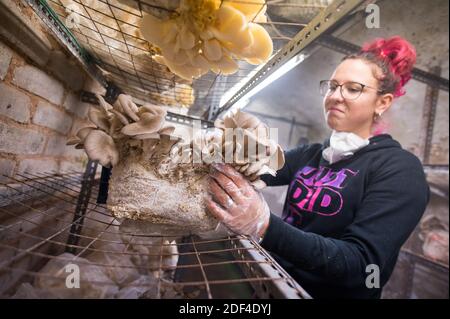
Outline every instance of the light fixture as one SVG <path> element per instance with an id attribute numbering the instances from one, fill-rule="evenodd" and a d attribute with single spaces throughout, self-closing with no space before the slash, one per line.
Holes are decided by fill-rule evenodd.
<path id="1" fill-rule="evenodd" d="M 256 86 L 237 100 L 231 107 L 227 112 L 233 112 L 244 107 L 248 105 L 251 100 L 251 98 L 263 89 L 294 68 L 299 64 L 306 59 L 307 56 L 304 54 L 298 54 L 292 58 L 281 66 Z M 220 108 L 224 105 L 235 95 L 238 90 L 254 76 L 264 65 L 260 66 L 248 74 L 249 75 L 239 82 L 227 92 L 223 96 L 220 101 Z"/>

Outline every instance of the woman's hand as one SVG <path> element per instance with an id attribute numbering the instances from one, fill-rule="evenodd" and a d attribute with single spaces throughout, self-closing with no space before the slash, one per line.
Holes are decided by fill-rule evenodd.
<path id="1" fill-rule="evenodd" d="M 270 209 L 261 194 L 255 190 L 253 186 L 246 180 L 244 176 L 228 165 L 222 164 L 212 164 L 211 169 L 209 183 L 209 192 L 212 197 L 205 198 L 207 208 L 215 217 L 232 231 L 238 234 L 250 235 L 254 238 L 259 238 L 263 237 L 269 223 L 270 215 Z"/>

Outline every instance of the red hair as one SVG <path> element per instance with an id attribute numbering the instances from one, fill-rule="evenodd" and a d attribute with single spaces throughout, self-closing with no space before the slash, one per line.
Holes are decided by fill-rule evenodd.
<path id="1" fill-rule="evenodd" d="M 411 78 L 411 73 L 416 60 L 416 50 L 408 41 L 399 36 L 395 36 L 387 39 L 378 38 L 368 43 L 364 44 L 361 50 L 358 54 L 345 57 L 344 59 L 354 59 L 359 58 L 375 64 L 381 69 L 382 75 L 378 79 L 380 83 L 380 90 L 384 93 L 392 93 L 396 98 L 405 94 L 403 87 Z"/>

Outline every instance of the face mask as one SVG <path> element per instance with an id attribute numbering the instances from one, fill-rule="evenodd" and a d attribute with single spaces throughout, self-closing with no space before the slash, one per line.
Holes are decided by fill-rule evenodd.
<path id="1" fill-rule="evenodd" d="M 354 133 L 333 131 L 330 140 L 330 146 L 323 150 L 322 154 L 323 158 L 327 160 L 331 164 L 339 161 L 343 159 L 351 156 L 358 150 L 366 146 L 370 143 L 368 139 L 364 139 Z"/>

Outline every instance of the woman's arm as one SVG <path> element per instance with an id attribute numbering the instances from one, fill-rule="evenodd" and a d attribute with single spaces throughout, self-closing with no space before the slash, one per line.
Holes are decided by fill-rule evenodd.
<path id="1" fill-rule="evenodd" d="M 358 209 L 354 221 L 345 231 L 340 239 L 327 238 L 313 233 L 308 233 L 291 226 L 272 214 L 262 243 L 263 247 L 273 252 L 302 270 L 311 271 L 326 278 L 332 279 L 334 284 L 340 284 L 350 287 L 365 285 L 366 271 L 367 264 L 376 264 L 379 268 L 383 284 L 387 278 L 383 278 L 383 270 L 387 263 L 396 257 L 401 247 L 412 232 L 423 214 L 429 199 L 429 188 L 425 178 L 421 164 L 417 158 L 410 156 L 406 159 L 402 157 L 401 165 L 392 161 L 395 165 L 385 165 L 381 171 L 374 175 L 366 190 L 362 204 Z"/>

